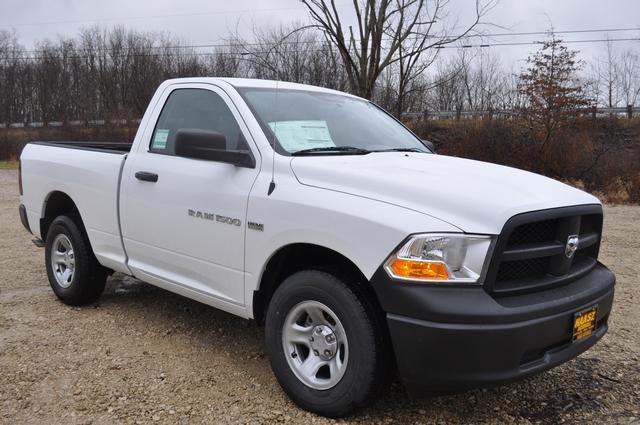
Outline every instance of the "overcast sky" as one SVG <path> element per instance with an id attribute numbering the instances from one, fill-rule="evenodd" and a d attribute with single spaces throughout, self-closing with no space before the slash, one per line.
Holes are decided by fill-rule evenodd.
<path id="1" fill-rule="evenodd" d="M 97 24 L 109 27 L 118 24 L 145 31 L 167 31 L 193 44 L 208 44 L 220 42 L 232 31 L 238 30 L 246 38 L 250 38 L 252 26 L 276 25 L 281 22 L 297 21 L 308 22 L 308 15 L 299 0 L 132 0 L 0 0 L 0 30 L 15 30 L 22 44 L 32 47 L 36 41 L 47 38 L 54 39 L 59 35 L 67 37 L 76 35 L 80 28 Z M 491 32 L 521 32 L 544 31 L 552 24 L 557 31 L 624 28 L 640 28 L 640 0 L 502 0 L 486 19 L 508 30 L 490 29 Z M 507 66 L 517 66 L 536 46 L 491 47 Z M 577 40 L 609 38 L 640 38 L 640 30 L 622 32 L 567 34 L 562 37 L 566 40 Z M 469 8 L 475 0 L 449 0 L 450 19 L 457 19 L 461 26 L 471 18 Z M 581 50 L 584 58 L 588 60 L 603 49 L 603 43 L 570 44 L 573 49 Z M 537 36 L 511 36 L 496 38 L 489 42 L 515 42 L 537 40 Z M 640 41 L 615 43 L 617 48 L 640 50 Z M 352 0 L 336 0 L 340 7 L 350 16 Z"/>

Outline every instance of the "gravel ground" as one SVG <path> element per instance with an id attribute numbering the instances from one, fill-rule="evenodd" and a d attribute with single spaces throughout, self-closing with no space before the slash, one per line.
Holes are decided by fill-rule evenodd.
<path id="1" fill-rule="evenodd" d="M 273 376 L 263 350 L 263 330 L 252 323 L 118 274 L 110 279 L 98 305 L 77 309 L 59 303 L 49 288 L 43 263 L 43 250 L 35 247 L 19 222 L 16 171 L 0 170 L 0 229 L 4 242 L 0 247 L 0 421 L 4 423 L 257 423 L 276 422 L 321 424 L 335 422 L 297 409 L 284 395 Z M 640 339 L 637 331 L 640 320 L 637 285 L 640 274 L 640 207 L 606 207 L 605 234 L 601 259 L 615 271 L 619 280 L 609 333 L 600 343 L 580 357 L 542 375 L 509 386 L 421 400 L 411 400 L 397 383 L 376 405 L 338 423 L 629 423 L 640 424 Z"/>

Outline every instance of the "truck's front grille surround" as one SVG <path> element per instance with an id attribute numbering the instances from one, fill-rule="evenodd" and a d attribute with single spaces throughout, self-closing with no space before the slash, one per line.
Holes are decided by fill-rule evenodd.
<path id="1" fill-rule="evenodd" d="M 513 216 L 505 225 L 496 243 L 485 281 L 485 289 L 496 296 L 509 295 L 537 291 L 567 283 L 587 273 L 596 265 L 602 228 L 602 209 L 600 205 L 586 205 L 537 211 Z M 579 241 L 577 250 L 570 258 L 565 254 L 568 238 L 578 234 Z"/>

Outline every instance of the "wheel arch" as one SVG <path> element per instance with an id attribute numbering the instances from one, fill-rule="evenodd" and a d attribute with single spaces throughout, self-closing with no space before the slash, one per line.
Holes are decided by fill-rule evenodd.
<path id="1" fill-rule="evenodd" d="M 45 198 L 43 204 L 40 222 L 40 234 L 43 240 L 46 240 L 47 234 L 50 227 L 55 218 L 61 215 L 69 215 L 78 226 L 82 232 L 86 235 L 86 231 L 78 208 L 76 204 L 70 196 L 66 193 L 61 191 L 56 190 L 50 192 Z"/>
<path id="2" fill-rule="evenodd" d="M 364 291 L 367 297 L 379 307 L 377 298 L 364 273 L 353 261 L 343 254 L 333 249 L 320 245 L 309 243 L 289 243 L 275 251 L 264 266 L 257 289 L 253 292 L 253 317 L 260 325 L 264 321 L 266 310 L 275 291 L 286 278 L 299 271 L 312 269 L 330 272 L 337 275 L 350 285 L 356 285 Z"/>

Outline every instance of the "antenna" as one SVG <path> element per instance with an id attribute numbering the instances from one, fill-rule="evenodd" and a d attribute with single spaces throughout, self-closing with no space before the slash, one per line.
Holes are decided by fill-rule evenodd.
<path id="1" fill-rule="evenodd" d="M 274 173 L 275 175 L 275 156 L 276 138 L 276 134 L 278 122 L 278 90 L 279 82 L 280 81 L 276 80 L 275 96 L 274 107 L 275 111 L 274 118 L 275 116 L 274 125 L 272 131 L 273 135 L 272 140 L 272 175 L 271 181 L 269 185 L 268 191 L 268 195 L 272 194 L 275 188 Z"/>

